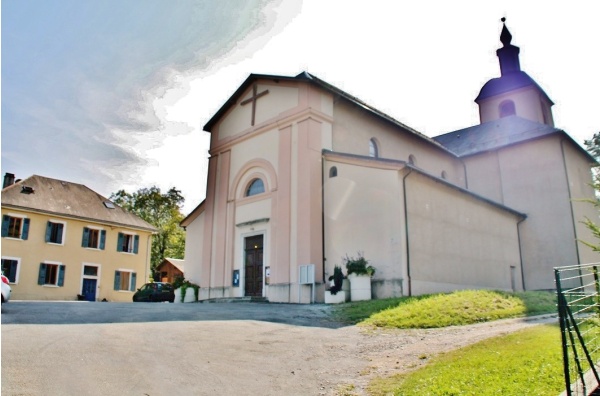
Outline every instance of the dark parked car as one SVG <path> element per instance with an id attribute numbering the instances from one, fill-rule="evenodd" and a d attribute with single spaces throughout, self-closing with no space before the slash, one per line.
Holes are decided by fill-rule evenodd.
<path id="1" fill-rule="evenodd" d="M 152 283 L 148 283 L 139 288 L 137 292 L 133 296 L 133 302 L 145 302 L 143 301 L 152 302 L 168 301 L 173 303 L 175 298 L 174 289 L 172 285 L 168 283 L 158 282 L 154 282 Z"/>

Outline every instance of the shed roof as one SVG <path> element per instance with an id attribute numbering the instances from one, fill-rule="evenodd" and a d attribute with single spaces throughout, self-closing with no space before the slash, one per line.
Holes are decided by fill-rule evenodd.
<path id="1" fill-rule="evenodd" d="M 36 175 L 30 177 L 2 189 L 1 203 L 3 207 L 37 212 L 113 225 L 138 229 L 151 232 L 157 232 L 156 228 L 139 217 L 126 211 L 106 198 L 95 192 L 84 185 Z"/>

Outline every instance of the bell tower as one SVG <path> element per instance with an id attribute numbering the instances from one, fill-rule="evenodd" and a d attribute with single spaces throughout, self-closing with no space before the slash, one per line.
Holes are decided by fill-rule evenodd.
<path id="1" fill-rule="evenodd" d="M 512 45 L 512 36 L 505 24 L 506 18 L 502 18 L 503 27 L 500 36 L 500 41 L 504 45 L 495 52 L 499 60 L 501 76 L 490 80 L 483 86 L 475 101 L 479 105 L 480 123 L 486 122 L 514 115 L 550 126 L 554 126 L 551 106 L 554 104 L 543 90 L 528 74 L 521 70 L 519 56 L 520 51 L 519 47 Z"/>

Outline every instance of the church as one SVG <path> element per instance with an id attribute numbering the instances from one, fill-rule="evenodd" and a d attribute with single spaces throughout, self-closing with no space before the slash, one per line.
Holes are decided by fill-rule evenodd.
<path id="1" fill-rule="evenodd" d="M 327 281 L 336 266 L 343 266 L 343 257 L 363 255 L 376 270 L 371 282 L 373 298 L 416 295 L 466 289 L 493 289 L 511 291 L 555 289 L 553 267 L 598 261 L 597 254 L 580 241 L 594 241 L 582 220 L 598 217 L 594 206 L 582 200 L 594 198 L 591 169 L 596 160 L 553 121 L 551 98 L 519 65 L 519 47 L 511 45 L 512 37 L 505 24 L 500 35 L 502 47 L 497 50 L 501 75 L 484 84 L 475 100 L 479 110 L 481 124 L 430 138 L 307 72 L 292 76 L 251 74 L 203 128 L 211 134 L 206 199 L 180 223 L 186 230 L 186 278 L 201 286 L 199 299 L 257 297 L 273 302 L 297 303 L 322 302 Z"/>

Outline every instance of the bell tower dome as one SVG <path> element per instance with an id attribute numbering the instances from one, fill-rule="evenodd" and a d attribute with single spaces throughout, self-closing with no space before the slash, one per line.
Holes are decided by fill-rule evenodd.
<path id="1" fill-rule="evenodd" d="M 543 90 L 528 74 L 521 70 L 519 58 L 520 48 L 511 44 L 512 36 L 505 24 L 506 18 L 502 18 L 503 25 L 499 40 L 504 45 L 496 51 L 499 60 L 501 76 L 490 80 L 483 86 L 475 101 L 479 105 L 480 121 L 482 123 L 513 115 L 551 126 L 554 126 L 551 106 L 554 104 Z"/>

